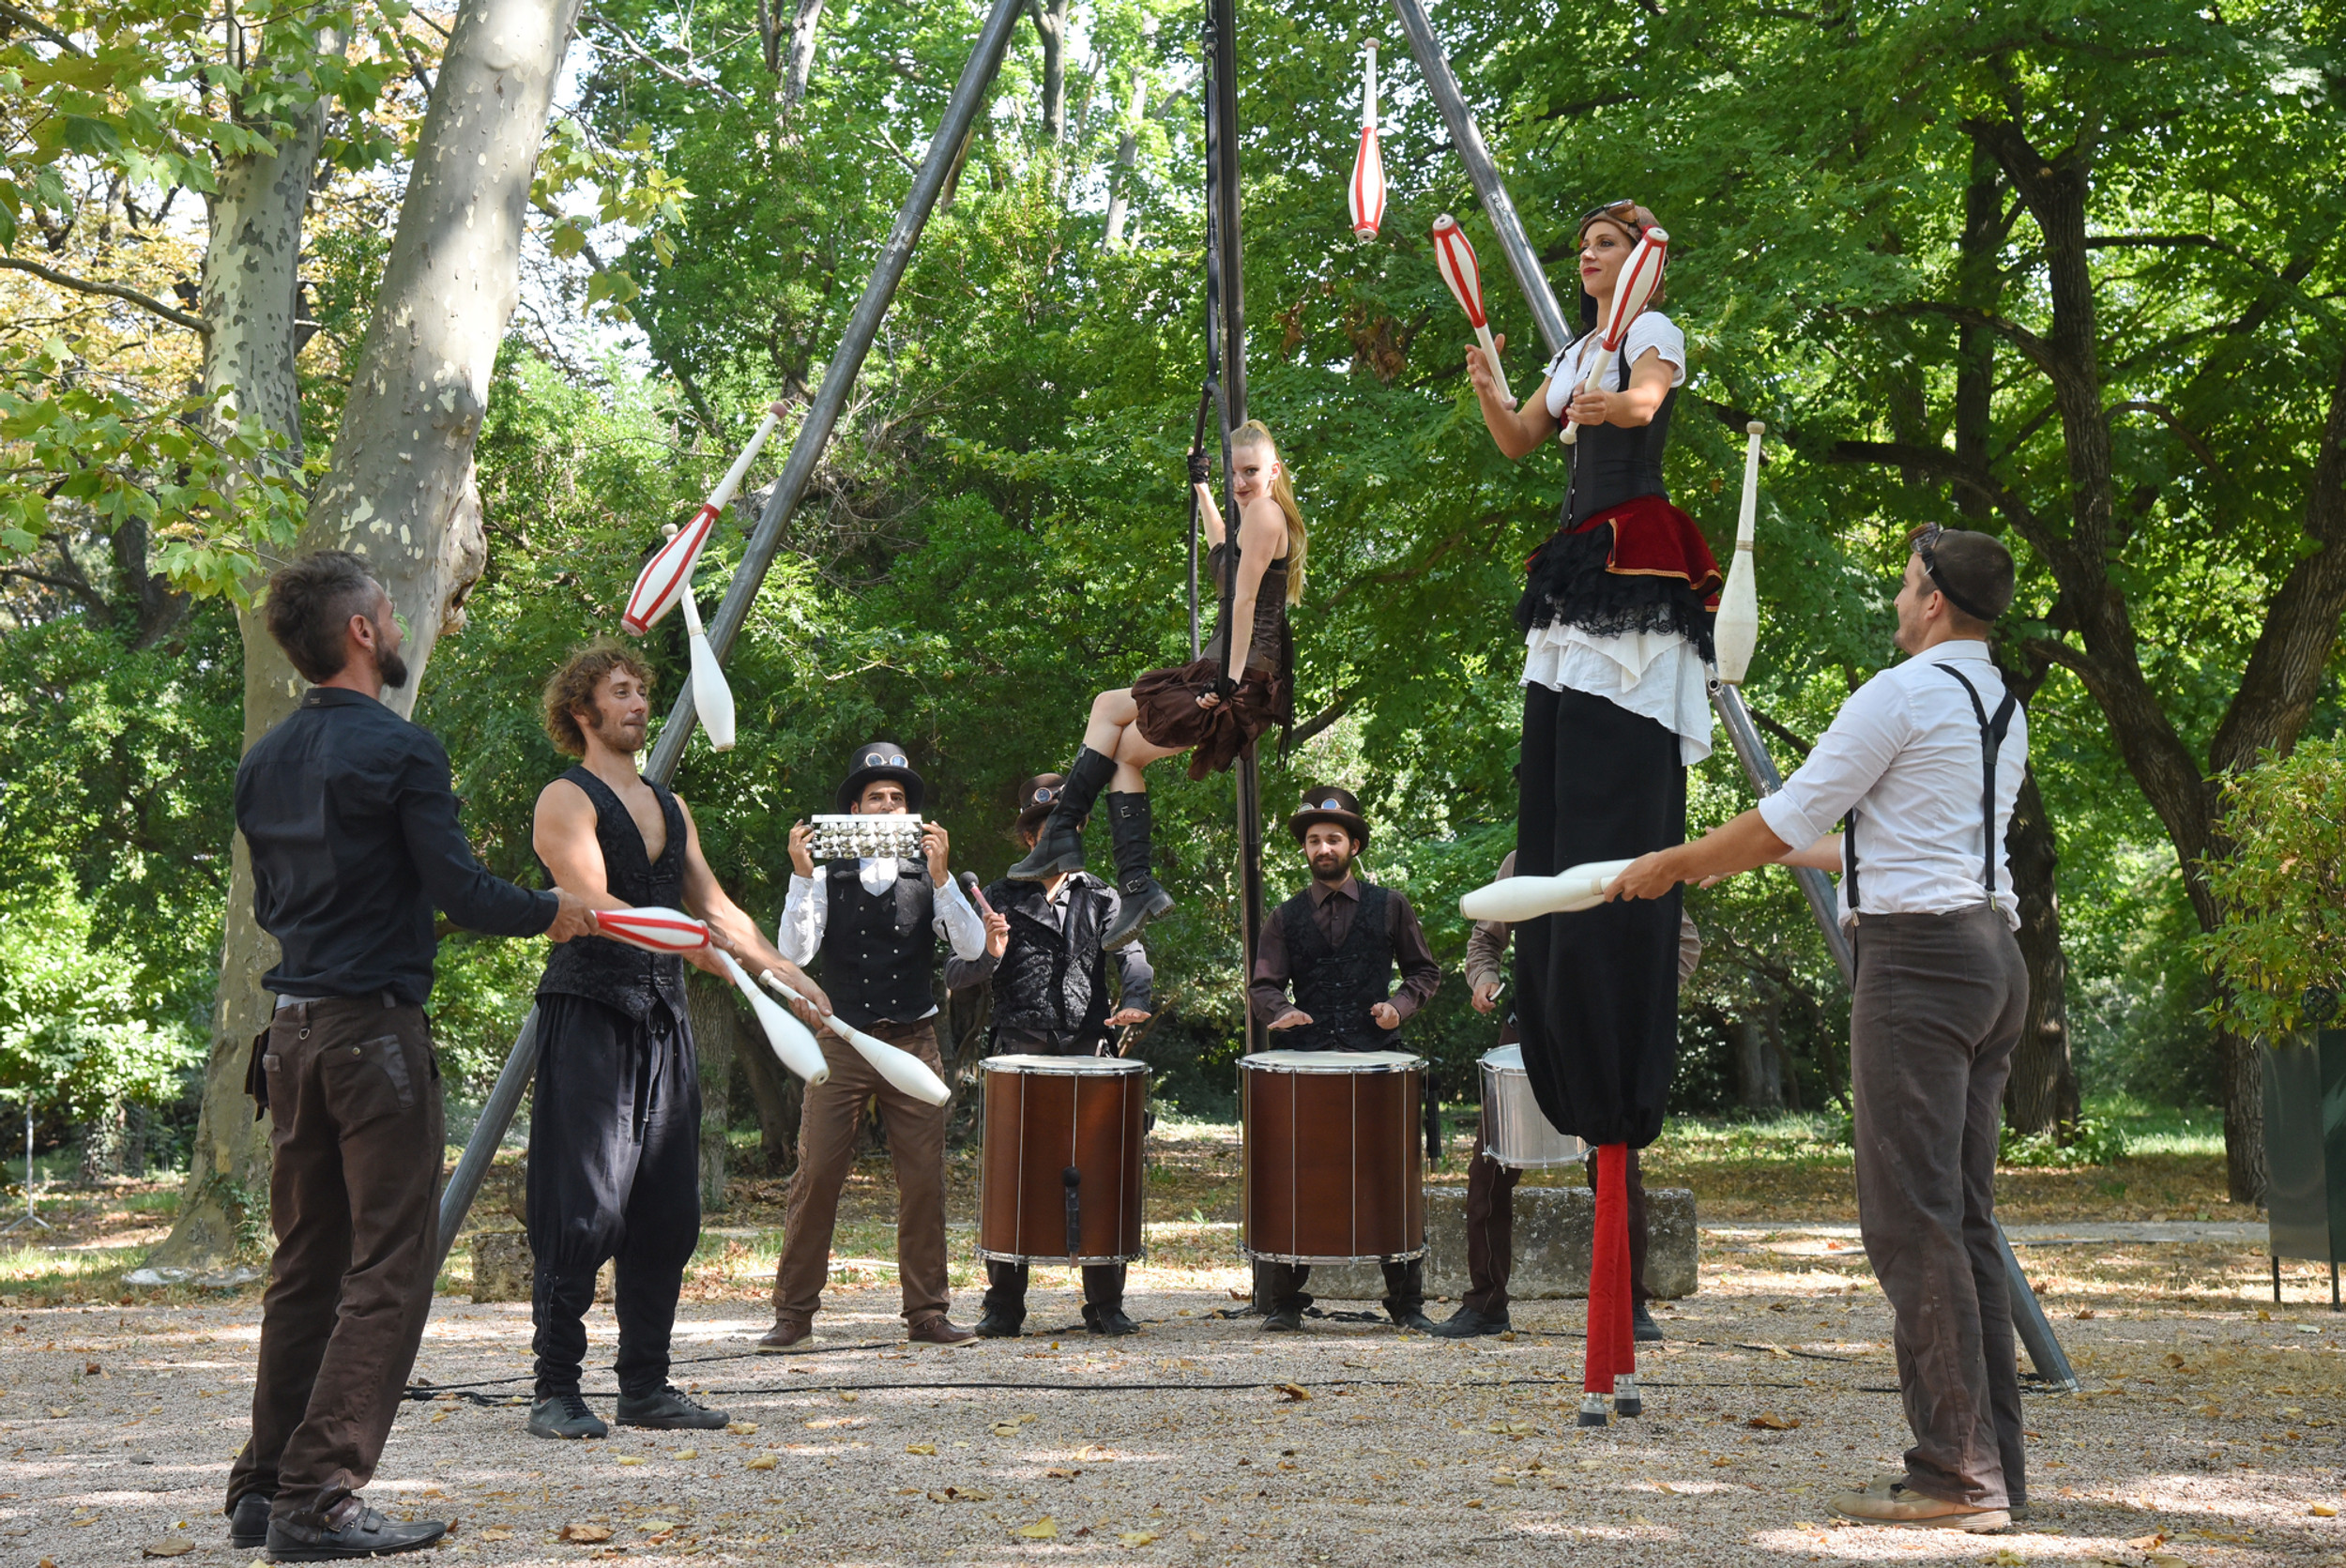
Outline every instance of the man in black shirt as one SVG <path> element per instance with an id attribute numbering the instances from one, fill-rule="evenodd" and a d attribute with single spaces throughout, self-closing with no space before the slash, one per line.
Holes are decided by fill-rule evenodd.
<path id="1" fill-rule="evenodd" d="M 264 612 L 271 633 L 314 689 L 242 759 L 235 789 L 237 826 L 251 847 L 256 920 L 280 943 L 281 959 L 263 980 L 278 996 L 271 1028 L 256 1043 L 248 1083 L 271 1119 L 271 1223 L 279 1241 L 264 1302 L 251 1437 L 232 1468 L 227 1502 L 234 1547 L 267 1546 L 272 1560 L 325 1560 L 414 1549 L 442 1537 L 443 1522 L 392 1523 L 356 1495 L 372 1479 L 420 1341 L 438 1257 L 436 1196 L 445 1140 L 436 1061 L 423 1009 L 434 979 L 435 906 L 459 925 L 495 935 L 570 940 L 590 929 L 587 905 L 569 893 L 529 891 L 488 874 L 463 839 L 445 752 L 432 736 L 384 708 L 378 694 L 407 677 L 393 607 L 358 556 L 321 551 L 282 569 L 270 581 Z"/>

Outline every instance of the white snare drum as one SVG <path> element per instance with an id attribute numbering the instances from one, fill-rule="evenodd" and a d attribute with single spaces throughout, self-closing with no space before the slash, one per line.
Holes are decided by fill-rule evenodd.
<path id="1" fill-rule="evenodd" d="M 1495 1049 L 1481 1058 L 1485 1155 L 1504 1166 L 1516 1169 L 1546 1168 L 1581 1164 L 1589 1147 L 1579 1138 L 1558 1132 L 1546 1119 L 1536 1100 L 1523 1064 L 1520 1046 L 1514 1043 Z"/>

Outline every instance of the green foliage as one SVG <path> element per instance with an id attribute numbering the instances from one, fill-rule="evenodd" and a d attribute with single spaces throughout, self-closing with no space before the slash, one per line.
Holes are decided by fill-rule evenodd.
<path id="1" fill-rule="evenodd" d="M 2196 943 L 2197 951 L 2224 982 L 2212 1010 L 2224 1027 L 2277 1043 L 2292 1038 L 2306 1025 L 2305 999 L 2308 987 L 2325 990 L 2332 1005 L 2346 982 L 2346 741 L 2306 741 L 2285 757 L 2272 757 L 2225 782 L 2226 830 L 2232 850 L 2208 867 L 2210 885 L 2225 908 L 2224 921 Z"/>
<path id="2" fill-rule="evenodd" d="M 0 1092 L 83 1119 L 126 1100 L 160 1101 L 178 1095 L 184 1073 L 203 1061 L 203 1038 L 184 1024 L 157 1026 L 135 982 L 136 958 L 94 940 L 91 910 L 55 885 L 12 902 L 0 916 Z"/>
<path id="3" fill-rule="evenodd" d="M 2125 1130 L 2114 1121 L 2088 1114 L 2079 1118 L 2073 1127 L 2034 1134 L 2021 1134 L 2007 1125 L 2001 1131 L 1998 1165 L 2020 1168 L 2062 1168 L 2084 1165 L 2108 1165 L 2126 1157 L 2131 1148 Z"/>

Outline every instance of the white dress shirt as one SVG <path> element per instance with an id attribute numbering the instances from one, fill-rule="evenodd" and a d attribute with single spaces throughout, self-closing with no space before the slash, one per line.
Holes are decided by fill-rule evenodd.
<path id="1" fill-rule="evenodd" d="M 793 872 L 774 945 L 784 957 L 803 967 L 813 962 L 820 948 L 828 918 L 828 878 L 820 869 L 812 879 Z M 984 924 L 966 898 L 956 879 L 950 878 L 933 888 L 934 932 L 947 940 L 954 957 L 967 961 L 977 958 L 985 949 Z M 864 857 L 858 860 L 859 879 L 867 891 L 876 895 L 891 890 L 900 878 L 901 861 L 896 857 Z M 937 1010 L 933 1006 L 922 1017 L 934 1016 Z"/>
<path id="2" fill-rule="evenodd" d="M 2016 708 L 1999 754 L 1992 833 L 1984 835 L 1981 728 L 1971 701 L 1947 669 L 1958 667 L 1991 719 L 2006 692 L 1982 640 L 1954 638 L 1878 675 L 1850 697 L 1801 769 L 1757 807 L 1771 831 L 1794 849 L 1809 845 L 1854 808 L 1860 908 L 1864 913 L 1950 913 L 1978 905 L 1987 896 L 1982 877 L 1986 854 L 1995 866 L 1995 901 L 2014 930 L 2020 922 L 2007 866 L 2005 836 L 2027 763 L 2026 712 Z M 1844 877 L 1839 908 L 1845 926 L 1853 917 Z"/>
<path id="3" fill-rule="evenodd" d="M 1653 719 L 1680 738 L 1681 762 L 1692 767 L 1710 755 L 1713 715 L 1708 697 L 1708 672 L 1692 644 L 1683 634 L 1644 632 L 1599 636 L 1575 627 L 1553 623 L 1528 632 L 1522 681 L 1601 697 L 1633 713 Z M 1633 323 L 1619 358 L 1632 367 L 1650 349 L 1671 366 L 1673 388 L 1685 381 L 1683 332 L 1663 313 L 1647 310 Z M 1559 419 L 1571 393 L 1584 378 L 1601 334 L 1592 330 L 1555 356 L 1546 366 L 1546 408 Z"/>

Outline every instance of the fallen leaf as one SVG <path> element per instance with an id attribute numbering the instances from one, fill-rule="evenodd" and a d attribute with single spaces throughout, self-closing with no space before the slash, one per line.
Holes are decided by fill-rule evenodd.
<path id="1" fill-rule="evenodd" d="M 1046 1515 L 1034 1523 L 1019 1527 L 1015 1533 L 1024 1538 L 1035 1540 L 1049 1540 L 1058 1538 L 1059 1531 L 1053 1517 Z"/>
<path id="2" fill-rule="evenodd" d="M 756 1423 L 738 1421 L 729 1422 L 725 1429 L 729 1433 L 739 1436 L 747 1436 L 755 1434 L 759 1428 Z"/>
<path id="3" fill-rule="evenodd" d="M 1004 1422 L 995 1424 L 991 1429 L 993 1435 L 1005 1438 L 1018 1436 L 1019 1426 L 1014 1423 Z"/>
<path id="4" fill-rule="evenodd" d="M 563 1526 L 558 1533 L 558 1540 L 571 1544 L 597 1544 L 610 1541 L 613 1532 L 610 1527 L 597 1524 L 582 1524 L 573 1523 Z"/>
<path id="5" fill-rule="evenodd" d="M 1187 1537 L 1192 1543 L 1204 1544 L 1210 1542 L 1211 1537 L 1204 1532 L 1192 1529 L 1186 1531 Z M 1249 1299 L 1240 1292 L 1232 1292 L 1234 1297 L 1241 1300 Z M 54 1568 L 45 1559 L 41 1568 Z"/>
<path id="6" fill-rule="evenodd" d="M 688 1448 L 674 1452 L 673 1457 L 678 1460 L 691 1460 L 698 1457 L 697 1449 L 693 1448 Z"/>
<path id="7" fill-rule="evenodd" d="M 935 1442 L 907 1444 L 906 1450 L 908 1454 L 934 1456 L 938 1452 Z"/>
<path id="8" fill-rule="evenodd" d="M 1156 1532 L 1146 1530 L 1120 1532 L 1119 1541 L 1127 1547 L 1140 1547 L 1153 1543 L 1159 1538 Z"/>
<path id="9" fill-rule="evenodd" d="M 2335 1506 L 2323 1503 L 2316 1503 L 2311 1505 L 2309 1512 L 2315 1516 L 2322 1517 L 2337 1517 L 2338 1510 Z"/>
<path id="10" fill-rule="evenodd" d="M 1484 1505 L 1483 1499 L 1479 1498 L 1468 1499 L 1465 1506 L 1470 1509 L 1481 1509 Z"/>
<path id="11" fill-rule="evenodd" d="M 646 1462 L 642 1457 L 632 1455 L 617 1456 L 616 1463 L 621 1466 L 640 1466 Z"/>
<path id="12" fill-rule="evenodd" d="M 1312 1393 L 1301 1385 L 1289 1382 L 1277 1385 L 1277 1392 L 1283 1395 L 1286 1402 L 1307 1402 L 1313 1398 Z"/>
<path id="13" fill-rule="evenodd" d="M 2125 1544 L 2136 1550 L 2147 1552 L 2165 1544 L 2170 1538 L 2162 1531 L 2140 1537 L 2129 1539 Z"/>
<path id="14" fill-rule="evenodd" d="M 2028 1560 L 2009 1547 L 2000 1547 L 1993 1556 L 1983 1560 L 2001 1568 L 2021 1568 Z"/>
<path id="15" fill-rule="evenodd" d="M 850 1404 L 858 1402 L 860 1397 L 858 1393 L 842 1391 L 838 1396 L 841 1402 Z"/>
<path id="16" fill-rule="evenodd" d="M 430 1418 L 430 1423 L 435 1423 L 446 1421 L 451 1412 L 446 1409 L 441 1409 Z"/>
<path id="17" fill-rule="evenodd" d="M 1765 1413 L 1750 1417 L 1745 1424 L 1751 1428 L 1775 1431 L 1784 1431 L 1797 1428 L 1800 1423 L 1797 1419 L 1788 1420 L 1773 1413 Z"/>
<path id="18" fill-rule="evenodd" d="M 145 1545 L 141 1550 L 141 1556 L 148 1558 L 171 1558 L 184 1555 L 193 1550 L 195 1544 L 191 1538 L 181 1536 L 173 1536 Z"/>
<path id="19" fill-rule="evenodd" d="M 676 1527 L 676 1521 L 657 1517 L 646 1519 L 640 1522 L 640 1528 L 649 1534 L 672 1530 Z"/>
<path id="20" fill-rule="evenodd" d="M 771 1470 L 777 1467 L 777 1457 L 771 1454 L 761 1454 L 752 1457 L 745 1462 L 745 1468 L 754 1470 Z"/>
<path id="21" fill-rule="evenodd" d="M 485 1542 L 494 1542 L 512 1539 L 513 1531 L 504 1527 L 494 1527 L 480 1531 L 480 1539 Z"/>
<path id="22" fill-rule="evenodd" d="M 1080 1470 L 1070 1469 L 1054 1467 L 1045 1469 L 1044 1474 L 1046 1478 L 1068 1480 L 1071 1481 L 1080 1474 Z"/>

